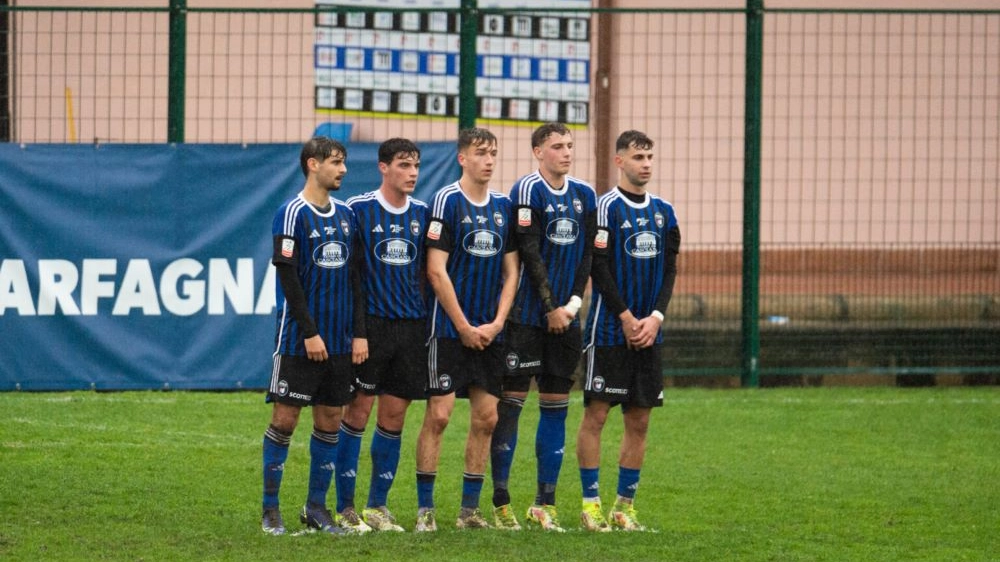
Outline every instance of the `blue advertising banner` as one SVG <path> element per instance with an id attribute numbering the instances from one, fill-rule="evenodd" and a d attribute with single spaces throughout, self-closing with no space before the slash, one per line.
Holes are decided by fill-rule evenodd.
<path id="1" fill-rule="evenodd" d="M 265 387 L 270 373 L 275 321 L 275 277 L 270 262 L 272 217 L 280 204 L 300 191 L 304 179 L 299 166 L 299 145 L 0 145 L 0 391 L 19 390 L 233 389 Z M 428 201 L 436 189 L 459 178 L 454 143 L 421 143 L 422 164 L 416 197 Z M 342 189 L 334 195 L 341 199 L 379 187 L 376 143 L 348 144 L 348 173 Z"/>

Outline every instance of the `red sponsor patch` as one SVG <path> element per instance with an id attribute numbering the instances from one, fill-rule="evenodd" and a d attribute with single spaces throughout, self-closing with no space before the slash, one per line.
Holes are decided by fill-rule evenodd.
<path id="1" fill-rule="evenodd" d="M 292 257 L 294 252 L 295 242 L 293 239 L 289 239 L 285 238 L 287 239 L 282 240 L 281 253 L 282 256 L 288 258 Z"/>
<path id="2" fill-rule="evenodd" d="M 518 225 L 524 227 L 530 227 L 532 222 L 531 217 L 531 208 L 522 208 L 518 210 Z"/>
<path id="3" fill-rule="evenodd" d="M 607 248 L 608 240 L 608 231 L 604 230 L 599 230 L 595 237 L 595 241 L 594 244 L 595 248 L 603 249 Z"/>
<path id="4" fill-rule="evenodd" d="M 432 221 L 430 225 L 427 234 L 427 238 L 434 240 L 439 240 L 442 230 L 442 223 L 438 221 Z"/>

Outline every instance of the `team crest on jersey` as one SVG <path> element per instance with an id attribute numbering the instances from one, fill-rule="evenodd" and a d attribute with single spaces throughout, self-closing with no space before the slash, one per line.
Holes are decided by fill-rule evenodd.
<path id="1" fill-rule="evenodd" d="M 313 259 L 315 264 L 320 267 L 331 269 L 339 268 L 345 265 L 348 261 L 349 253 L 347 246 L 343 243 L 338 241 L 331 241 L 318 246 L 313 253 Z"/>
<path id="2" fill-rule="evenodd" d="M 607 248 L 609 235 L 607 230 L 601 229 L 596 233 L 594 245 L 596 248 L 603 249 Z"/>
<path id="3" fill-rule="evenodd" d="M 427 233 L 427 237 L 432 240 L 438 240 L 441 234 L 443 226 L 440 221 L 435 220 L 431 222 Z"/>
<path id="4" fill-rule="evenodd" d="M 518 225 L 524 227 L 530 227 L 532 222 L 531 217 L 532 213 L 530 208 L 522 208 L 518 210 Z"/>
<path id="5" fill-rule="evenodd" d="M 493 219 L 496 225 L 502 227 L 504 224 L 504 218 L 502 213 L 498 211 L 493 214 Z"/>
<path id="6" fill-rule="evenodd" d="M 464 238 L 463 245 L 467 253 L 479 257 L 491 257 L 499 253 L 502 248 L 502 242 L 497 234 L 488 230 L 476 230 L 467 234 Z"/>
<path id="7" fill-rule="evenodd" d="M 345 220 L 341 220 L 340 226 L 345 236 L 350 234 L 349 223 Z"/>
<path id="8" fill-rule="evenodd" d="M 547 227 L 546 237 L 552 243 L 558 245 L 569 245 L 574 243 L 577 239 L 579 232 L 579 226 L 576 220 L 568 218 L 560 218 L 549 223 Z"/>
<path id="9" fill-rule="evenodd" d="M 658 228 L 662 228 L 664 224 L 664 219 L 663 215 L 659 212 L 656 212 L 654 216 L 654 221 L 657 227 Z"/>
<path id="10" fill-rule="evenodd" d="M 517 369 L 519 362 L 519 356 L 514 352 L 510 352 L 506 357 L 506 366 L 509 371 L 513 371 Z"/>
<path id="11" fill-rule="evenodd" d="M 410 232 L 415 236 L 419 236 L 421 229 L 420 222 L 414 219 L 410 223 Z"/>
<path id="12" fill-rule="evenodd" d="M 573 207 L 576 213 L 578 213 L 578 214 L 583 212 L 583 208 L 582 203 L 579 198 L 574 198 L 573 201 Z"/>
<path id="13" fill-rule="evenodd" d="M 406 265 L 413 262 L 416 258 L 417 248 L 413 243 L 408 240 L 399 238 L 391 238 L 377 243 L 373 251 L 376 258 L 380 261 L 389 265 Z"/>
<path id="14" fill-rule="evenodd" d="M 281 255 L 284 257 L 289 258 L 293 256 L 295 245 L 294 239 L 286 238 L 282 240 L 281 249 Z"/>
<path id="15" fill-rule="evenodd" d="M 605 387 L 605 382 L 604 378 L 600 376 L 595 376 L 592 381 L 592 389 L 597 392 L 602 392 Z"/>
<path id="16" fill-rule="evenodd" d="M 450 376 L 451 375 L 443 374 L 438 376 L 438 385 L 439 389 L 446 391 L 450 390 L 452 386 L 452 380 Z"/>
<path id="17" fill-rule="evenodd" d="M 648 259 L 657 256 L 659 252 L 659 235 L 654 232 L 644 231 L 631 235 L 625 242 L 625 250 L 631 257 L 642 259 Z"/>

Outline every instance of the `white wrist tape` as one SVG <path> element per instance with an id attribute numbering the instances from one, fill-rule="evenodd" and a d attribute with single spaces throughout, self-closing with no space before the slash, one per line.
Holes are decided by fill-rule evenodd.
<path id="1" fill-rule="evenodd" d="M 664 320 L 664 316 L 659 310 L 655 310 L 649 315 L 656 318 L 662 323 Z"/>
<path id="2" fill-rule="evenodd" d="M 580 297 L 573 295 L 569 300 L 569 301 L 564 307 L 568 311 L 575 316 L 578 312 L 582 305 L 582 301 Z"/>

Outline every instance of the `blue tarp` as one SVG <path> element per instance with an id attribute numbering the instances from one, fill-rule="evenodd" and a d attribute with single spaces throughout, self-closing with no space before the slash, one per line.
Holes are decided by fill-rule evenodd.
<path id="1" fill-rule="evenodd" d="M 272 216 L 279 205 L 302 189 L 303 179 L 298 161 L 300 145 L 0 145 L 0 390 L 139 389 L 215 389 L 264 388 L 270 372 L 274 325 L 274 274 L 270 265 Z M 420 143 L 422 164 L 416 197 L 428 201 L 436 189 L 459 178 L 454 143 Z M 343 188 L 334 195 L 341 199 L 376 188 L 381 180 L 377 167 L 377 143 L 348 144 L 348 173 Z"/>

